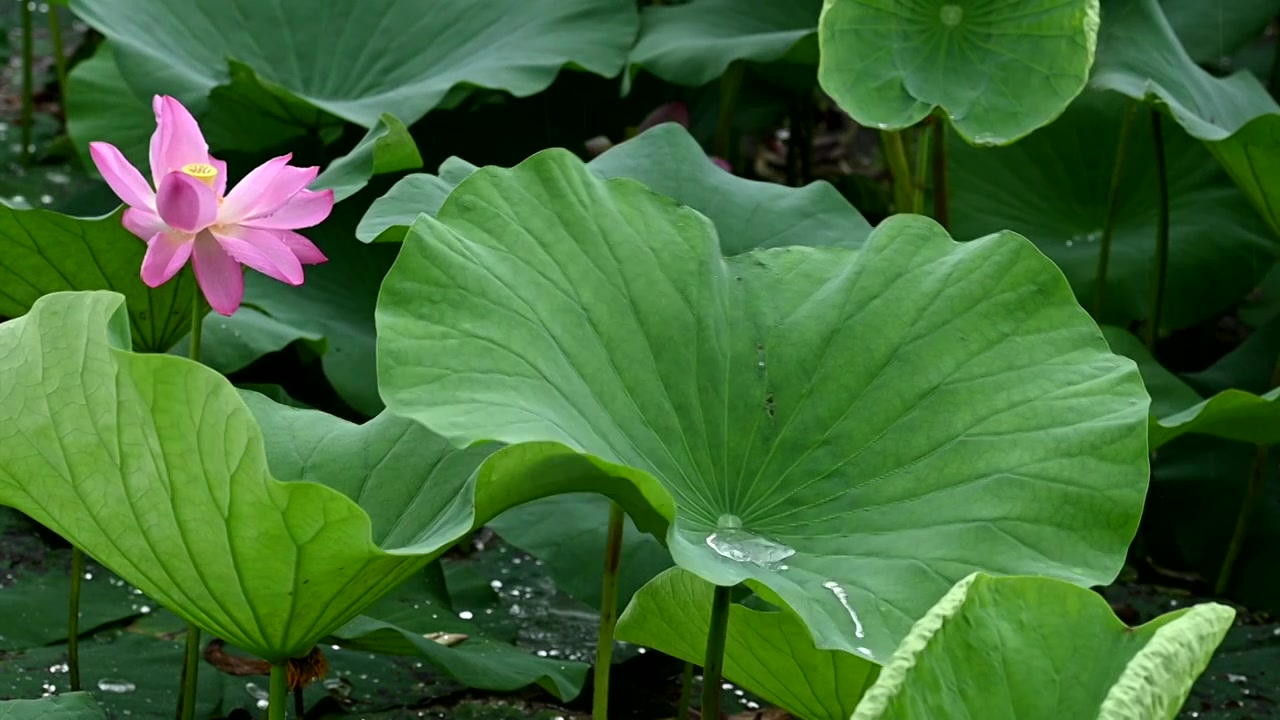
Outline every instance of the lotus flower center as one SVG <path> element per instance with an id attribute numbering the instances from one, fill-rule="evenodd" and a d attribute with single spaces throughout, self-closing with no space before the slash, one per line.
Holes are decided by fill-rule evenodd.
<path id="1" fill-rule="evenodd" d="M 210 187 L 214 187 L 214 182 L 217 176 L 217 169 L 210 164 L 204 163 L 192 163 L 183 166 L 181 170 L 185 173 Z"/>

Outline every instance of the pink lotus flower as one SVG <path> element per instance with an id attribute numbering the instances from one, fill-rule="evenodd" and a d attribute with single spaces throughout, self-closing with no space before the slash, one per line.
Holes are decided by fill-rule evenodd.
<path id="1" fill-rule="evenodd" d="M 295 286 L 304 282 L 303 264 L 319 264 L 328 260 L 314 244 L 293 230 L 317 225 L 330 214 L 334 201 L 332 189 L 318 192 L 305 189 L 318 175 L 318 168 L 289 166 L 292 154 L 276 157 L 253 170 L 227 193 L 226 163 L 211 156 L 199 126 L 187 109 L 171 96 L 155 96 L 152 103 L 157 125 L 150 142 L 150 165 L 155 190 L 114 145 L 102 142 L 90 142 L 90 156 L 112 190 L 129 206 L 122 218 L 123 226 L 148 243 L 140 274 L 147 286 L 155 288 L 170 280 L 190 259 L 200 288 L 214 311 L 230 317 L 242 303 L 244 289 L 243 264 L 270 277 Z"/>

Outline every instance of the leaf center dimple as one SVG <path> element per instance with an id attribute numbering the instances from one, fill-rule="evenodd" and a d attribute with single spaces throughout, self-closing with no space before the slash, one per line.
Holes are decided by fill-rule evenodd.
<path id="1" fill-rule="evenodd" d="M 952 27 L 959 25 L 963 17 L 963 7 L 953 4 L 945 4 L 940 9 L 940 19 L 944 25 Z"/>

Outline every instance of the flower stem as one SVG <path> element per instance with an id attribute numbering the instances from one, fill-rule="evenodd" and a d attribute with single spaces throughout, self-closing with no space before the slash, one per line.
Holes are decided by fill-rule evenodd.
<path id="1" fill-rule="evenodd" d="M 271 666 L 268 702 L 268 720 L 284 720 L 287 716 L 287 702 L 290 695 L 288 685 L 287 663 L 278 663 Z"/>
<path id="2" fill-rule="evenodd" d="M 925 180 L 928 176 L 930 156 L 929 152 L 931 136 L 936 130 L 936 118 L 927 118 L 925 124 L 921 125 L 916 134 L 915 172 L 913 177 L 912 198 L 910 212 L 917 214 L 924 214 Z"/>
<path id="3" fill-rule="evenodd" d="M 1150 110 L 1155 148 L 1158 178 L 1159 202 L 1159 210 L 1157 226 L 1157 242 L 1152 281 L 1152 291 L 1145 339 L 1148 350 L 1154 353 L 1155 344 L 1158 338 L 1167 277 L 1170 214 L 1167 169 L 1162 127 L 1162 117 L 1160 111 L 1153 106 Z"/>
<path id="4" fill-rule="evenodd" d="M 1252 517 L 1262 496 L 1268 455 L 1268 446 L 1259 443 L 1255 449 L 1255 456 L 1245 493 L 1230 542 L 1215 584 L 1215 595 L 1223 596 L 1230 585 L 1234 569 L 1250 527 Z"/>
<path id="5" fill-rule="evenodd" d="M 695 665 L 686 661 L 682 678 L 681 691 L 678 710 L 675 716 L 676 720 L 687 720 L 691 702 Z"/>
<path id="6" fill-rule="evenodd" d="M 713 601 L 703 669 L 703 686 L 701 712 L 702 720 L 720 720 L 721 680 L 732 590 L 731 586 L 717 586 L 714 591 Z"/>
<path id="7" fill-rule="evenodd" d="M 59 88 L 59 93 L 62 100 L 64 117 L 67 92 L 67 67 L 64 49 L 64 42 L 57 5 L 49 4 L 49 26 L 55 65 L 55 70 Z"/>
<path id="8" fill-rule="evenodd" d="M 1100 237 L 1098 264 L 1095 279 L 1095 288 L 1093 308 L 1095 320 L 1099 319 L 1102 315 L 1114 229 L 1114 224 L 1118 193 L 1127 151 L 1128 140 L 1136 112 L 1136 101 L 1129 99 L 1123 118 L 1112 171 L 1101 239 Z"/>
<path id="9" fill-rule="evenodd" d="M 195 720 L 200 655 L 201 633 L 200 629 L 193 625 L 188 625 L 178 715 L 179 720 Z M 200 359 L 203 320 L 208 311 L 204 298 L 197 283 L 192 283 L 193 296 L 189 358 L 199 363 Z"/>
<path id="10" fill-rule="evenodd" d="M 745 66 L 742 61 L 733 61 L 721 77 L 719 87 L 719 112 L 714 142 L 715 154 L 729 162 L 731 167 L 738 168 L 738 154 L 736 145 L 733 141 L 734 131 L 733 127 L 734 113 L 745 70 Z"/>
<path id="11" fill-rule="evenodd" d="M 903 142 L 901 132 L 897 131 L 880 130 L 886 162 L 891 172 L 895 213 L 905 213 L 911 211 L 912 185 L 911 175 Z"/>
<path id="12" fill-rule="evenodd" d="M 949 218 L 949 192 L 946 133 L 947 129 L 946 122 L 939 118 L 935 118 L 933 124 L 934 128 L 932 154 L 933 218 L 946 230 L 950 231 Z"/>
<path id="13" fill-rule="evenodd" d="M 78 641 L 80 608 L 80 598 L 84 573 L 85 560 L 83 551 L 73 545 L 72 552 L 71 583 L 69 603 L 68 628 L 68 658 L 70 687 L 73 692 L 81 691 L 81 681 L 79 659 L 79 645 Z"/>
<path id="14" fill-rule="evenodd" d="M 24 166 L 30 166 L 32 158 L 34 116 L 34 91 L 33 0 L 20 0 L 22 29 L 22 96 L 21 161 Z"/>
<path id="15" fill-rule="evenodd" d="M 608 711 L 609 685 L 615 629 L 618 616 L 617 602 L 620 559 L 623 542 L 623 532 L 625 515 L 621 506 L 617 502 L 611 503 L 604 566 L 600 618 L 593 691 L 593 710 L 592 717 L 596 720 L 606 720 Z"/>

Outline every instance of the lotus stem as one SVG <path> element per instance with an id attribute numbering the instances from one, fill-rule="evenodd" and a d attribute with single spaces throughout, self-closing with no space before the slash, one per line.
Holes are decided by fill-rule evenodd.
<path id="1" fill-rule="evenodd" d="M 1167 169 L 1163 137 L 1161 112 L 1153 105 L 1150 109 L 1156 158 L 1159 196 L 1159 210 L 1157 224 L 1157 240 L 1152 282 L 1152 290 L 1149 314 L 1149 320 L 1146 330 L 1146 343 L 1148 350 L 1154 354 L 1155 345 L 1158 338 L 1167 277 L 1170 216 Z"/>
<path id="2" fill-rule="evenodd" d="M 687 720 L 691 703 L 695 664 L 686 661 L 684 669 L 681 686 L 681 692 L 676 720 Z"/>
<path id="3" fill-rule="evenodd" d="M 65 100 L 67 92 L 67 68 L 64 47 L 64 42 L 57 5 L 49 4 L 49 28 L 51 39 L 57 80 L 59 88 L 59 93 L 63 101 L 63 108 L 65 116 Z"/>
<path id="4" fill-rule="evenodd" d="M 916 134 L 916 161 L 911 205 L 910 212 L 917 214 L 924 214 L 925 180 L 928 176 L 930 156 L 929 152 L 931 136 L 936 131 L 936 123 L 931 116 Z"/>
<path id="5" fill-rule="evenodd" d="M 1128 140 L 1136 112 L 1137 103 L 1131 99 L 1127 103 L 1121 126 L 1120 133 L 1113 165 L 1101 238 L 1100 237 L 1098 263 L 1095 281 L 1094 306 L 1094 320 L 1100 319 L 1103 309 L 1113 236 L 1117 199 L 1127 151 Z"/>
<path id="6" fill-rule="evenodd" d="M 22 38 L 22 96 L 21 161 L 24 166 L 30 166 L 32 158 L 33 131 L 34 121 L 34 89 L 33 0 L 20 0 L 21 6 Z"/>
<path id="7" fill-rule="evenodd" d="M 734 61 L 728 67 L 720 80 L 719 91 L 719 112 L 714 143 L 715 154 L 729 162 L 731 167 L 738 168 L 738 154 L 736 145 L 733 141 L 733 125 L 734 113 L 745 70 L 745 66 L 742 61 Z"/>
<path id="8" fill-rule="evenodd" d="M 949 216 L 949 190 L 947 157 L 946 122 L 940 118 L 935 118 L 933 123 L 934 127 L 932 157 L 933 215 L 935 220 L 946 230 L 950 231 Z"/>
<path id="9" fill-rule="evenodd" d="M 901 213 L 909 212 L 911 208 L 912 180 L 901 132 L 889 130 L 880 131 L 886 161 L 891 172 L 895 213 Z"/>
<path id="10" fill-rule="evenodd" d="M 732 586 L 717 586 L 714 592 L 709 631 L 703 668 L 703 682 L 701 716 L 703 720 L 720 720 L 721 682 L 724 654 L 731 601 Z"/>
<path id="11" fill-rule="evenodd" d="M 1231 583 L 1234 568 L 1247 536 L 1253 515 L 1262 496 L 1267 462 L 1269 453 L 1268 446 L 1259 443 L 1255 448 L 1255 455 L 1245 493 L 1237 518 L 1236 524 L 1215 584 L 1215 594 L 1221 596 L 1225 594 Z"/>
<path id="12" fill-rule="evenodd" d="M 68 629 L 68 656 L 69 678 L 71 691 L 76 692 L 81 691 L 81 680 L 79 658 L 79 646 L 78 639 L 79 631 L 80 599 L 84 573 L 85 561 L 84 554 L 78 547 L 72 546 L 71 584 L 69 602 Z"/>
<path id="13" fill-rule="evenodd" d="M 178 720 L 195 720 L 200 656 L 201 630 L 194 625 L 188 625 L 178 712 Z M 203 319 L 207 311 L 204 298 L 197 283 L 192 283 L 193 294 L 189 356 L 195 363 L 200 361 Z M 274 684 L 274 665 L 272 680 Z"/>
<path id="14" fill-rule="evenodd" d="M 287 716 L 287 704 L 290 693 L 289 691 L 287 663 L 272 663 L 271 668 L 268 702 L 268 720 L 284 720 Z"/>
<path id="15" fill-rule="evenodd" d="M 609 685 L 615 629 L 618 616 L 617 608 L 619 572 L 625 515 L 621 506 L 617 502 L 611 503 L 604 565 L 600 619 L 593 690 L 593 719 L 606 720 L 608 711 Z"/>

